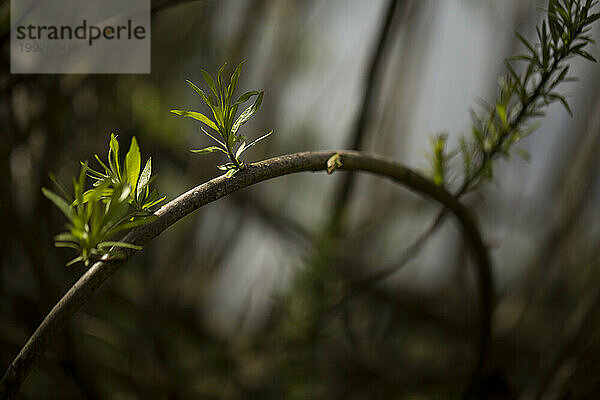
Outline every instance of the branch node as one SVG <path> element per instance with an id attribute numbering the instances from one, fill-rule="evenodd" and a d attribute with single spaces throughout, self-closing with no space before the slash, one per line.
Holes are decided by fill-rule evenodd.
<path id="1" fill-rule="evenodd" d="M 335 170 L 341 168 L 343 165 L 340 153 L 336 153 L 330 157 L 327 161 L 326 168 L 327 173 L 331 175 Z"/>

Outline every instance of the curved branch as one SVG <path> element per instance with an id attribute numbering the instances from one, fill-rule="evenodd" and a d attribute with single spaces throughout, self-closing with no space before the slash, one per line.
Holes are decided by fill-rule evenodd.
<path id="1" fill-rule="evenodd" d="M 453 195 L 417 173 L 387 158 L 350 151 L 323 151 L 298 153 L 271 158 L 248 166 L 228 180 L 223 176 L 215 178 L 186 192 L 159 209 L 156 213 L 158 217 L 154 222 L 134 229 L 123 240 L 138 245 L 145 245 L 173 224 L 202 206 L 243 188 L 269 179 L 302 171 L 326 171 L 328 160 L 337 153 L 341 158 L 341 169 L 348 171 L 363 171 L 387 177 L 426 197 L 433 199 L 442 204 L 452 212 L 460 222 L 468 242 L 472 247 L 477 264 L 478 289 L 480 301 L 480 333 L 477 366 L 477 370 L 481 369 L 490 337 L 493 300 L 493 288 L 490 262 L 487 252 L 475 223 L 466 209 Z M 104 257 L 93 265 L 67 292 L 49 313 L 21 350 L 11 364 L 0 382 L 0 398 L 7 399 L 13 398 L 26 378 L 37 358 L 42 355 L 58 332 L 78 309 L 89 300 L 95 291 L 133 255 L 134 250 L 125 250 L 121 258 Z"/>

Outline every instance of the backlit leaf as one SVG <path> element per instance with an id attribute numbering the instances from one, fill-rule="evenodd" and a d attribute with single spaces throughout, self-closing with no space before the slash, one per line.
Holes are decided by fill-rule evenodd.
<path id="1" fill-rule="evenodd" d="M 181 110 L 170 110 L 170 112 L 181 116 L 188 117 L 195 119 L 204 123 L 212 129 L 218 132 L 219 130 L 217 126 L 211 119 L 204 115 L 198 112 Z"/>
<path id="2" fill-rule="evenodd" d="M 145 192 L 150 179 L 152 166 L 151 165 L 151 158 L 149 158 L 139 178 L 136 191 L 136 197 L 138 202 L 142 202 L 143 196 Z"/>
<path id="3" fill-rule="evenodd" d="M 224 153 L 227 154 L 226 151 L 221 148 L 217 146 L 212 146 L 201 149 L 193 149 L 190 151 L 196 153 L 201 154 L 205 154 L 219 151 Z"/>
<path id="4" fill-rule="evenodd" d="M 133 137 L 131 141 L 130 147 L 125 159 L 125 164 L 127 181 L 131 186 L 132 191 L 135 191 L 140 172 L 141 162 L 140 150 L 135 137 Z"/>
<path id="5" fill-rule="evenodd" d="M 247 122 L 258 110 L 262 102 L 264 92 L 260 92 L 255 102 L 242 113 L 235 122 L 231 130 L 232 135 L 235 135 L 241 126 Z"/>

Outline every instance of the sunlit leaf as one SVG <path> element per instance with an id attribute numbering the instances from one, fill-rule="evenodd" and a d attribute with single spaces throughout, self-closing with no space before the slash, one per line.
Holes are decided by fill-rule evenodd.
<path id="1" fill-rule="evenodd" d="M 204 79 L 213 93 L 214 93 L 214 95 L 218 97 L 219 95 L 213 79 L 205 70 L 201 70 L 202 76 L 203 74 Z M 196 85 L 192 86 L 195 87 L 195 86 Z M 199 88 L 197 91 L 198 92 Z"/>
<path id="2" fill-rule="evenodd" d="M 237 150 L 235 155 L 236 159 L 243 153 L 246 148 L 246 142 L 242 142 L 242 143 Z"/>
<path id="3" fill-rule="evenodd" d="M 226 147 L 225 143 L 214 136 L 212 135 L 208 132 L 202 127 L 201 128 L 202 132 L 208 136 L 216 142 L 222 146 L 222 148 L 226 148 Z"/>
<path id="4" fill-rule="evenodd" d="M 98 244 L 98 248 L 102 248 L 119 247 L 132 249 L 137 250 L 142 250 L 143 246 L 135 245 L 130 243 L 117 241 L 106 241 Z"/>
<path id="5" fill-rule="evenodd" d="M 243 112 L 238 118 L 233 125 L 231 131 L 234 136 L 240 127 L 248 121 L 257 111 L 261 105 L 264 92 L 260 92 L 256 99 L 254 103 Z"/>
<path id="6" fill-rule="evenodd" d="M 111 169 L 119 178 L 121 177 L 119 161 L 119 144 L 114 134 L 111 134 L 110 142 L 109 147 L 110 147 L 109 154 L 108 158 Z"/>
<path id="7" fill-rule="evenodd" d="M 170 112 L 181 116 L 188 117 L 195 119 L 204 123 L 212 129 L 218 132 L 219 130 L 216 124 L 209 118 L 203 114 L 199 113 L 199 112 L 180 110 L 170 110 Z"/>
<path id="8" fill-rule="evenodd" d="M 192 152 L 202 154 L 210 153 L 219 151 L 224 153 L 227 154 L 227 152 L 221 148 L 217 146 L 212 146 L 201 149 L 195 149 L 189 150 Z"/>
<path id="9" fill-rule="evenodd" d="M 152 165 L 151 164 L 151 158 L 149 158 L 139 178 L 137 186 L 136 197 L 138 202 L 142 202 L 142 197 L 146 190 L 149 182 L 150 181 Z"/>
<path id="10" fill-rule="evenodd" d="M 127 180 L 131 186 L 131 190 L 135 191 L 140 172 L 141 160 L 140 152 L 135 135 L 131 141 L 130 147 L 125 159 L 125 164 Z"/>
<path id="11" fill-rule="evenodd" d="M 76 262 L 84 261 L 84 258 L 81 256 L 79 256 L 69 261 L 66 265 L 68 267 L 72 265 L 78 263 Z M 89 263 L 90 262 L 86 261 L 86 265 L 89 265 Z"/>
<path id="12" fill-rule="evenodd" d="M 271 135 L 273 132 L 273 130 L 271 130 L 271 131 L 264 135 L 258 138 L 253 141 L 240 152 L 238 149 L 239 155 L 236 156 L 238 157 L 243 153 L 245 151 L 246 151 L 254 146 L 259 142 Z"/>
<path id="13" fill-rule="evenodd" d="M 247 101 L 253 96 L 258 95 L 262 92 L 254 90 L 253 90 L 251 91 L 249 91 L 241 95 L 238 99 L 234 104 L 241 104 Z"/>
<path id="14" fill-rule="evenodd" d="M 237 67 L 232 75 L 229 87 L 228 88 L 229 96 L 227 97 L 232 98 L 236 88 L 237 88 L 239 77 L 241 73 L 242 68 L 245 62 L 241 62 Z"/>

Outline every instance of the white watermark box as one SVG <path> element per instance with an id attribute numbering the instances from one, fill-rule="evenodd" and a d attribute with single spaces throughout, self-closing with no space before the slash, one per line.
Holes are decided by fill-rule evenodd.
<path id="1" fill-rule="evenodd" d="M 150 0 L 11 0 L 11 73 L 82 73 L 115 74 L 150 73 Z"/>

